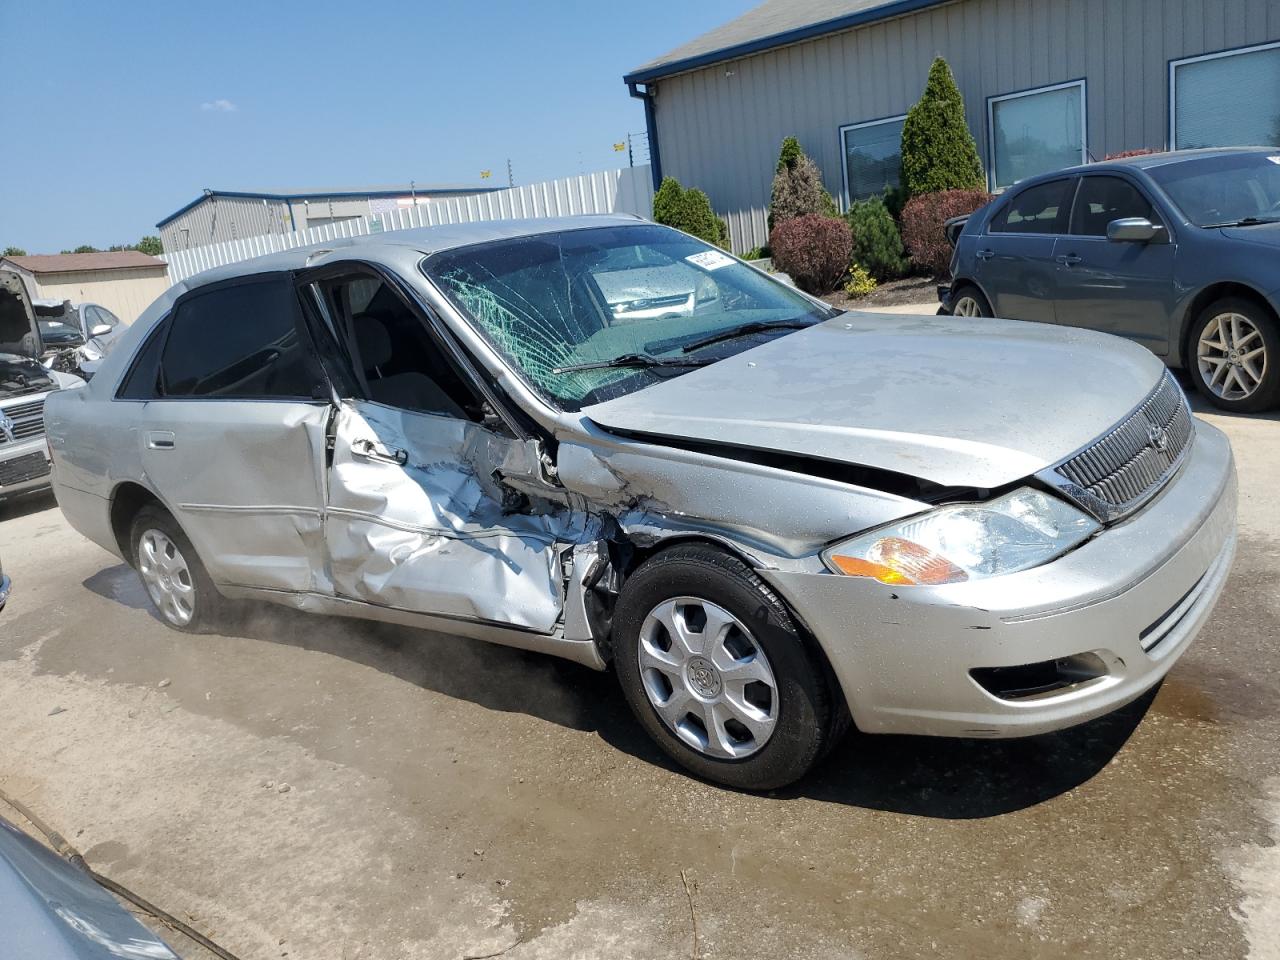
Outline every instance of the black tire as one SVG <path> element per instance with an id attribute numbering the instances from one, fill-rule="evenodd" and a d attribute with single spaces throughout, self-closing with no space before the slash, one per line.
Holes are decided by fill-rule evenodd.
<path id="1" fill-rule="evenodd" d="M 616 608 L 613 631 L 615 670 L 628 705 L 651 738 L 676 762 L 704 779 L 743 790 L 768 790 L 786 785 L 803 777 L 834 743 L 844 714 L 835 703 L 836 687 L 820 657 L 805 638 L 784 603 L 740 560 L 719 550 L 701 545 L 676 546 L 649 559 L 626 581 Z M 713 757 L 685 743 L 662 719 L 645 690 L 639 658 L 642 626 L 649 613 L 666 600 L 684 596 L 702 599 L 723 608 L 750 629 L 751 638 L 765 654 L 776 684 L 777 708 L 772 734 L 754 753 L 738 759 Z"/>
<path id="2" fill-rule="evenodd" d="M 181 527 L 168 511 L 157 505 L 151 504 L 141 508 L 133 520 L 130 530 L 130 561 L 139 575 L 157 613 L 166 624 L 174 629 L 190 633 L 208 633 L 229 623 L 232 603 L 220 593 L 209 577 L 195 549 Z M 159 603 L 144 574 L 141 541 L 148 532 L 153 530 L 162 533 L 174 545 L 184 561 L 190 588 L 191 617 L 183 623 Z"/>
<path id="3" fill-rule="evenodd" d="M 1189 332 L 1186 353 L 1186 365 L 1198 391 L 1215 407 L 1233 412 L 1250 413 L 1271 409 L 1280 404 L 1280 330 L 1272 313 L 1252 300 L 1236 297 L 1228 297 L 1214 302 L 1201 311 Z M 1249 342 L 1245 352 L 1252 351 L 1260 341 L 1263 351 L 1262 379 L 1250 394 L 1232 397 L 1239 389 L 1224 391 L 1220 384 L 1217 393 L 1209 381 L 1214 372 L 1224 370 L 1221 364 L 1213 364 L 1199 357 L 1201 339 L 1217 337 L 1213 332 L 1220 318 L 1227 314 L 1238 314 L 1252 324 L 1258 335 Z M 1210 349 L 1210 356 L 1217 358 L 1220 351 Z M 1234 388 L 1240 382 L 1232 380 L 1231 384 Z"/>
<path id="4" fill-rule="evenodd" d="M 956 308 L 964 298 L 971 298 L 979 312 L 975 314 L 969 314 L 965 316 L 993 317 L 994 313 L 989 302 L 981 290 L 971 283 L 960 283 L 953 291 L 950 298 L 951 310 L 951 316 L 963 316 L 955 312 Z"/>

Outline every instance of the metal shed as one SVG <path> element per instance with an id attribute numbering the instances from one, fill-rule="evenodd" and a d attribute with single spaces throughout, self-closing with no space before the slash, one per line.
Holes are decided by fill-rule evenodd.
<path id="1" fill-rule="evenodd" d="M 96 303 L 105 307 L 127 323 L 131 323 L 149 305 L 170 286 L 164 261 L 137 251 L 130 250 L 73 254 L 15 256 L 2 258 L 1 262 L 14 268 L 21 274 L 32 296 L 45 299 Z"/>
<path id="2" fill-rule="evenodd" d="M 1030 174 L 1131 149 L 1280 143 L 1280 3 L 1270 0 L 852 0 L 769 0 L 736 19 L 631 71 L 623 79 L 646 106 L 655 184 L 664 173 L 708 192 L 716 211 L 726 216 L 737 252 L 767 242 L 766 213 L 774 167 L 782 138 L 794 134 L 822 169 L 827 186 L 843 205 L 880 187 L 893 169 L 901 119 L 921 94 L 931 61 L 937 54 L 947 58 L 964 97 L 967 117 L 994 190 Z"/>

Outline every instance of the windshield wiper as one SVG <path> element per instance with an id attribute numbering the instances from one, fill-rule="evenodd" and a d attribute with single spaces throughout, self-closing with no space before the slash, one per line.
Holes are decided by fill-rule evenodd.
<path id="1" fill-rule="evenodd" d="M 695 340 L 683 346 L 682 352 L 687 353 L 718 343 L 776 329 L 804 329 L 820 321 L 806 321 L 792 320 L 790 321 L 754 321 L 737 327 L 711 334 Z"/>
<path id="2" fill-rule="evenodd" d="M 671 366 L 678 367 L 693 367 L 707 365 L 710 361 L 704 360 L 658 357 L 645 354 L 629 353 L 606 360 L 586 362 L 553 368 L 551 372 L 558 375 L 566 373 L 599 369 L 636 367 L 640 368 L 663 367 Z"/>
<path id="3" fill-rule="evenodd" d="M 1219 228 L 1249 226 L 1280 222 L 1280 218 L 1262 218 L 1250 216 L 1238 220 L 1204 225 L 1205 229 L 1214 228 Z"/>

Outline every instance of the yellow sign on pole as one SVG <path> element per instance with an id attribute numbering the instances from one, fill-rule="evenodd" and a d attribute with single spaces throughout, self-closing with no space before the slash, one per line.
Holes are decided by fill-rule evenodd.
<path id="1" fill-rule="evenodd" d="M 621 152 L 625 151 L 627 146 L 625 142 L 617 142 L 613 144 L 613 150 L 616 152 Z"/>
<path id="2" fill-rule="evenodd" d="M 482 179 L 486 179 L 491 177 L 491 170 L 482 170 L 480 174 Z"/>

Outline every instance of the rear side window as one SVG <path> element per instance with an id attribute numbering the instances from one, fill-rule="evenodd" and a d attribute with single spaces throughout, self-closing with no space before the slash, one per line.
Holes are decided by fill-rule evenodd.
<path id="1" fill-rule="evenodd" d="M 1106 237 L 1107 225 L 1114 220 L 1124 218 L 1145 218 L 1157 222 L 1152 206 L 1139 190 L 1125 178 L 1111 176 L 1092 176 L 1083 178 L 1074 205 L 1071 227 L 1071 233 L 1076 235 Z"/>
<path id="2" fill-rule="evenodd" d="M 997 216 L 989 230 L 998 233 L 1027 233 L 1046 234 L 1065 233 L 1068 207 L 1071 199 L 1072 179 L 1062 179 L 1034 186 L 1019 193 L 1008 202 Z"/>
<path id="3" fill-rule="evenodd" d="M 162 396 L 265 399 L 311 399 L 321 378 L 301 329 L 299 308 L 290 278 L 281 276 L 214 289 L 185 300 L 175 309 L 160 364 L 160 384 Z"/>

